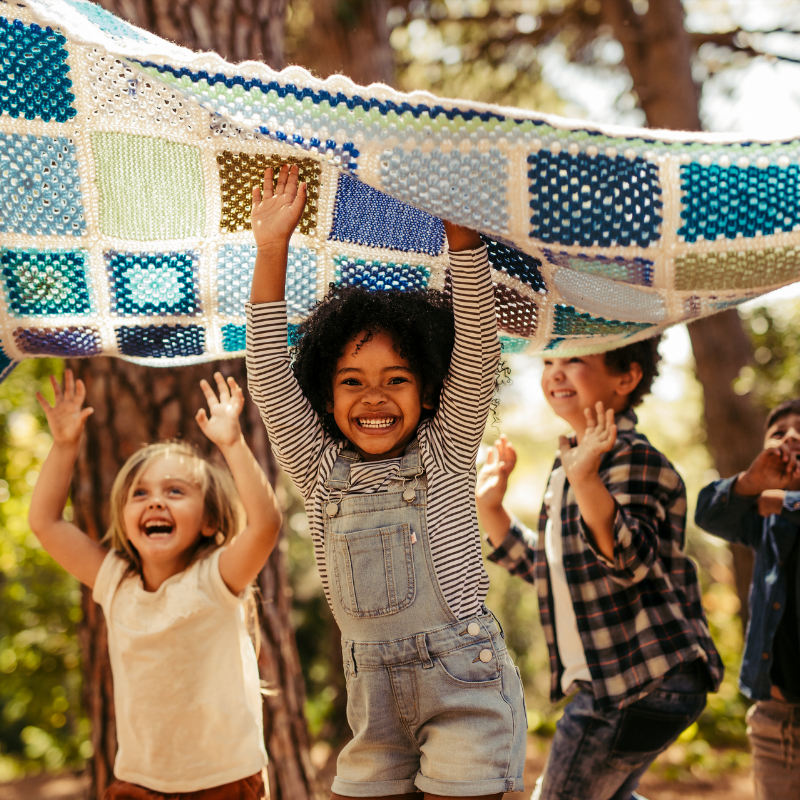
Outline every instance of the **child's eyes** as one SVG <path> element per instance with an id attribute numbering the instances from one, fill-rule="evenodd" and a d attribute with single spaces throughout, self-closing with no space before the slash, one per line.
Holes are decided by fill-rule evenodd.
<path id="1" fill-rule="evenodd" d="M 390 378 L 389 384 L 391 385 L 395 385 L 403 383 L 408 382 L 407 378 L 400 376 L 398 376 L 391 379 Z"/>
<path id="2" fill-rule="evenodd" d="M 357 379 L 353 378 L 347 378 L 342 381 L 342 385 L 352 386 L 356 386 L 361 384 L 360 383 Z"/>

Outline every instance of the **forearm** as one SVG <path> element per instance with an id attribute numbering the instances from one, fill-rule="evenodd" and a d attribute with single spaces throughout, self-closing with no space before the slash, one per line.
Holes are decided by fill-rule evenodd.
<path id="1" fill-rule="evenodd" d="M 571 485 L 585 525 L 593 537 L 595 546 L 606 558 L 613 561 L 614 557 L 614 523 L 616 516 L 616 503 L 599 475 L 595 475 Z"/>
<path id="2" fill-rule="evenodd" d="M 247 518 L 248 528 L 273 541 L 276 537 L 281 521 L 281 513 L 273 490 L 264 472 L 241 435 L 237 441 L 229 445 L 220 447 L 233 478 Z"/>
<path id="3" fill-rule="evenodd" d="M 479 521 L 487 535 L 492 546 L 496 548 L 500 547 L 507 538 L 511 525 L 511 517 L 502 504 L 498 506 L 493 505 L 491 506 L 483 505 L 478 501 L 477 508 Z"/>
<path id="4" fill-rule="evenodd" d="M 43 541 L 57 524 L 63 520 L 63 514 L 69 493 L 73 471 L 79 448 L 79 442 L 68 444 L 54 443 L 43 464 L 32 495 L 29 513 L 29 523 L 34 534 Z"/>
<path id="5" fill-rule="evenodd" d="M 258 248 L 256 258 L 251 289 L 250 302 L 255 303 L 274 302 L 283 300 L 285 296 L 285 288 L 289 249 L 289 240 L 285 239 L 263 245 Z"/>

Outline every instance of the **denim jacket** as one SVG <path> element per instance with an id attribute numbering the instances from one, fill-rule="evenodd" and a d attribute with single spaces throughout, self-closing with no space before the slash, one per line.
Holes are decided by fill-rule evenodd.
<path id="1" fill-rule="evenodd" d="M 737 476 L 708 484 L 699 494 L 695 520 L 698 526 L 728 541 L 746 545 L 755 550 L 755 563 L 749 598 L 750 615 L 739 681 L 742 692 L 753 700 L 769 699 L 771 686 L 770 675 L 773 639 L 779 624 L 786 598 L 788 580 L 800 581 L 800 567 L 796 575 L 788 576 L 781 566 L 800 532 L 800 491 L 787 491 L 781 513 L 764 518 L 757 511 L 757 498 L 738 495 L 733 490 Z"/>

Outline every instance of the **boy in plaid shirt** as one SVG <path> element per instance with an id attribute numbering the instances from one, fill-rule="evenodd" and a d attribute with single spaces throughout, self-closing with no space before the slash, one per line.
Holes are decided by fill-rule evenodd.
<path id="1" fill-rule="evenodd" d="M 647 394 L 657 373 L 657 338 L 604 353 L 573 358 L 545 357 L 542 384 L 546 399 L 557 415 L 574 426 L 575 437 L 561 437 L 536 532 L 527 529 L 507 513 L 502 502 L 517 457 L 511 444 L 501 436 L 477 480 L 478 515 L 494 549 L 489 558 L 537 586 L 541 619 L 550 653 L 552 701 L 574 695 L 558 724 L 546 767 L 536 786 L 533 800 L 627 800 L 633 797 L 640 778 L 658 754 L 667 748 L 703 711 L 708 690 L 717 690 L 724 670 L 709 633 L 695 567 L 684 554 L 686 502 L 685 486 L 673 465 L 636 430 L 634 407 Z"/>

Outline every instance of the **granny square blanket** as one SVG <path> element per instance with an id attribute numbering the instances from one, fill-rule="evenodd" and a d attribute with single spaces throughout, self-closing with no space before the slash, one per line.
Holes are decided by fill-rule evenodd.
<path id="1" fill-rule="evenodd" d="M 181 365 L 244 354 L 244 312 L 254 260 L 249 214 L 251 191 L 268 165 L 297 164 L 310 189 L 307 208 L 291 243 L 287 292 L 290 322 L 298 324 L 333 282 L 407 290 L 449 287 L 442 217 L 479 230 L 488 246 L 494 276 L 498 327 L 505 352 L 590 353 L 649 337 L 676 323 L 717 312 L 800 278 L 800 139 L 774 142 L 601 126 L 497 106 L 397 92 L 383 85 L 360 87 L 340 75 L 321 82 L 297 66 L 277 72 L 255 61 L 232 66 L 213 53 L 196 54 L 135 28 L 86 0 L 0 0 L 0 374 L 26 357 L 112 355 L 152 366 Z"/>

